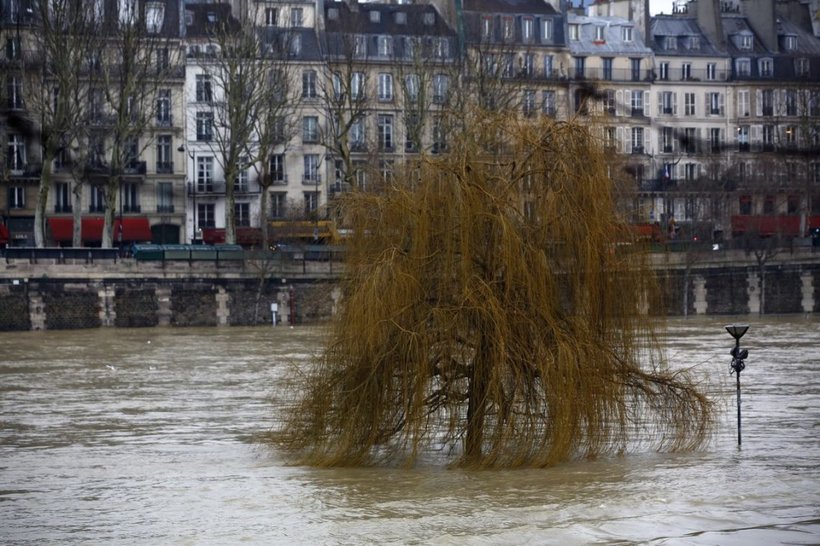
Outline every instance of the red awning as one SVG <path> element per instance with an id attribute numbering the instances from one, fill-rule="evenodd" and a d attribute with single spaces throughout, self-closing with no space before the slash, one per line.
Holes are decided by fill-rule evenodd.
<path id="1" fill-rule="evenodd" d="M 48 223 L 51 233 L 51 238 L 56 242 L 71 242 L 73 238 L 73 218 L 56 217 L 54 218 L 48 218 Z"/>
<path id="2" fill-rule="evenodd" d="M 241 245 L 250 246 L 260 244 L 262 239 L 261 228 L 245 227 L 236 227 L 236 243 Z M 225 228 L 202 228 L 202 239 L 207 244 L 223 244 L 225 241 Z"/>
<path id="3" fill-rule="evenodd" d="M 0 224 L 0 244 L 7 244 L 9 239 L 9 232 L 7 228 L 4 224 Z"/>
<path id="4" fill-rule="evenodd" d="M 122 242 L 150 242 L 152 238 L 149 222 L 146 217 L 131 217 L 122 219 Z M 83 217 L 81 222 L 82 230 L 82 238 L 84 242 L 101 243 L 104 221 L 104 217 Z M 51 229 L 52 239 L 56 242 L 70 242 L 73 238 L 73 218 L 49 218 L 48 222 Z M 119 242 L 120 219 L 115 219 L 113 237 L 115 243 Z"/>

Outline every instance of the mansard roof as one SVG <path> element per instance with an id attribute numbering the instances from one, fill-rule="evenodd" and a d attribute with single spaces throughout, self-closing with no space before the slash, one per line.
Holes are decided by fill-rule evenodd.
<path id="1" fill-rule="evenodd" d="M 427 4 L 393 4 L 371 3 L 354 3 L 352 9 L 349 3 L 341 1 L 325 3 L 325 32 L 330 33 L 351 33 L 375 35 L 418 36 L 440 36 L 455 35 L 455 31 L 450 27 L 434 6 Z"/>
<path id="2" fill-rule="evenodd" d="M 211 36 L 215 28 L 225 22 L 229 22 L 229 24 L 238 26 L 239 22 L 232 17 L 230 4 L 220 3 L 213 4 L 186 4 L 185 9 L 186 36 L 189 38 L 207 38 Z"/>
<path id="3" fill-rule="evenodd" d="M 572 54 L 577 55 L 599 55 L 603 56 L 626 55 L 652 55 L 652 50 L 644 44 L 641 33 L 634 23 L 620 17 L 586 16 L 570 14 L 568 18 L 568 24 L 575 24 L 580 26 L 578 40 L 568 40 L 569 47 Z M 628 41 L 623 40 L 622 27 L 633 27 L 632 39 Z M 596 40 L 596 27 L 604 27 L 604 40 Z"/>
<path id="4" fill-rule="evenodd" d="M 548 3 L 544 0 L 463 0 L 463 12 L 479 12 L 482 14 L 515 14 L 538 15 L 556 15 L 557 13 L 553 6 Z"/>
<path id="5" fill-rule="evenodd" d="M 659 15 L 652 18 L 650 23 L 651 29 L 651 39 L 648 44 L 656 54 L 661 55 L 694 57 L 707 56 L 725 56 L 726 52 L 722 50 L 710 41 L 700 28 L 695 17 L 682 17 L 678 15 Z M 677 42 L 675 49 L 668 48 L 667 37 L 675 37 Z M 689 39 L 695 37 L 698 44 L 695 48 Z"/>

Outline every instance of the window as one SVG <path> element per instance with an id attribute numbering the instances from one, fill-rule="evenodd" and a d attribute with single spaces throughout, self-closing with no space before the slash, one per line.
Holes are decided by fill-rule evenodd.
<path id="1" fill-rule="evenodd" d="M 612 115 L 616 115 L 616 94 L 614 90 L 608 89 L 603 91 L 603 107 L 606 114 Z"/>
<path id="2" fill-rule="evenodd" d="M 435 38 L 434 45 L 434 53 L 436 58 L 442 59 L 446 58 L 449 54 L 449 40 L 446 38 Z"/>
<path id="3" fill-rule="evenodd" d="M 14 172 L 23 172 L 26 166 L 26 146 L 25 141 L 22 135 L 13 133 L 8 136 L 7 147 L 6 161 L 8 169 Z"/>
<path id="4" fill-rule="evenodd" d="M 797 76 L 808 76 L 810 72 L 810 64 L 808 58 L 796 58 L 795 61 L 795 72 Z"/>
<path id="5" fill-rule="evenodd" d="M 308 143 L 314 143 L 319 141 L 319 137 L 318 116 L 305 116 L 303 119 L 303 142 Z"/>
<path id="6" fill-rule="evenodd" d="M 772 116 L 774 113 L 774 91 L 770 89 L 765 89 L 760 93 L 761 105 L 761 114 L 764 116 Z"/>
<path id="7" fill-rule="evenodd" d="M 447 150 L 447 145 L 445 132 L 440 118 L 436 118 L 433 120 L 432 135 L 432 153 L 439 153 Z"/>
<path id="8" fill-rule="evenodd" d="M 378 101 L 393 101 L 393 76 L 389 73 L 380 73 L 378 77 Z"/>
<path id="9" fill-rule="evenodd" d="M 568 27 L 569 39 L 572 41 L 578 41 L 580 38 L 580 29 L 578 24 L 569 24 Z"/>
<path id="10" fill-rule="evenodd" d="M 676 99 L 675 101 L 676 95 L 674 92 L 666 91 L 661 93 L 661 97 L 660 106 L 661 114 L 668 115 L 672 115 L 676 114 Z"/>
<path id="11" fill-rule="evenodd" d="M 171 91 L 168 89 L 161 89 L 158 91 L 156 119 L 157 126 L 171 126 Z"/>
<path id="12" fill-rule="evenodd" d="M 123 212 L 135 212 L 137 213 L 141 211 L 139 201 L 139 185 L 136 183 L 124 183 L 122 186 Z"/>
<path id="13" fill-rule="evenodd" d="M 639 81 L 641 72 L 641 58 L 630 58 L 631 76 L 632 81 Z"/>
<path id="14" fill-rule="evenodd" d="M 146 23 L 146 28 L 149 33 L 156 33 L 161 30 L 164 18 L 164 4 L 157 2 L 151 2 L 146 5 L 145 11 Z"/>
<path id="15" fill-rule="evenodd" d="M 319 154 L 304 154 L 303 160 L 304 172 L 303 183 L 318 184 L 320 180 L 319 171 Z"/>
<path id="16" fill-rule="evenodd" d="M 212 203 L 197 203 L 197 229 L 215 227 L 215 205 Z"/>
<path id="17" fill-rule="evenodd" d="M 706 94 L 706 99 L 707 103 L 708 111 L 710 115 L 723 115 L 724 104 L 723 97 L 722 93 L 716 92 L 711 92 Z"/>
<path id="18" fill-rule="evenodd" d="M 234 204 L 234 219 L 236 227 L 250 227 L 251 223 L 250 214 L 250 204 L 246 202 L 239 202 Z"/>
<path id="19" fill-rule="evenodd" d="M 523 113 L 526 117 L 530 117 L 535 114 L 536 109 L 535 96 L 535 91 L 531 89 L 524 89 L 522 97 L 522 107 Z"/>
<path id="20" fill-rule="evenodd" d="M 742 152 L 746 152 L 750 150 L 749 141 L 749 125 L 742 125 L 737 127 L 737 135 L 738 151 Z"/>
<path id="21" fill-rule="evenodd" d="M 759 72 L 760 77 L 773 77 L 773 60 L 770 58 L 764 58 L 759 60 L 758 64 Z"/>
<path id="22" fill-rule="evenodd" d="M 795 35 L 788 35 L 784 37 L 784 46 L 787 51 L 792 51 L 797 49 L 798 41 L 798 37 Z"/>
<path id="23" fill-rule="evenodd" d="M 553 36 L 553 24 L 552 19 L 543 19 L 541 28 L 542 32 L 541 37 L 542 41 L 548 41 L 552 40 Z"/>
<path id="24" fill-rule="evenodd" d="M 301 54 L 301 47 L 302 43 L 301 41 L 302 37 L 301 34 L 293 34 L 290 36 L 289 47 L 289 54 L 292 56 L 297 56 Z"/>
<path id="25" fill-rule="evenodd" d="M 694 163 L 684 163 L 684 176 L 685 180 L 689 181 L 693 181 L 697 178 L 698 170 L 698 164 Z"/>
<path id="26" fill-rule="evenodd" d="M 393 151 L 393 115 L 378 115 L 377 120 L 377 124 L 379 144 L 380 149 L 384 151 Z"/>
<path id="27" fill-rule="evenodd" d="M 393 46 L 392 37 L 383 35 L 377 38 L 377 51 L 379 56 L 384 57 L 388 57 L 392 55 L 393 49 L 392 44 Z"/>
<path id="28" fill-rule="evenodd" d="M 65 213 L 72 212 L 71 193 L 69 184 L 64 182 L 55 183 L 55 213 Z"/>
<path id="29" fill-rule="evenodd" d="M 442 103 L 446 102 L 449 92 L 449 77 L 444 74 L 437 74 L 433 76 L 432 86 L 433 84 L 433 101 L 437 103 Z"/>
<path id="30" fill-rule="evenodd" d="M 7 59 L 11 60 L 15 60 L 20 58 L 21 50 L 21 44 L 19 36 L 16 36 L 7 38 L 6 43 L 6 55 Z"/>
<path id="31" fill-rule="evenodd" d="M 662 153 L 670 153 L 674 152 L 674 144 L 675 142 L 674 131 L 672 127 L 663 127 L 661 131 L 661 149 Z"/>
<path id="32" fill-rule="evenodd" d="M 364 151 L 366 146 L 366 133 L 364 119 L 361 116 L 352 121 L 349 134 L 351 150 L 355 151 Z"/>
<path id="33" fill-rule="evenodd" d="M 156 49 L 156 67 L 158 72 L 160 72 L 168 69 L 170 65 L 170 53 L 168 47 L 164 47 Z"/>
<path id="34" fill-rule="evenodd" d="M 273 154 L 270 159 L 270 175 L 273 184 L 282 184 L 287 182 L 285 171 L 285 158 L 284 154 Z"/>
<path id="35" fill-rule="evenodd" d="M 533 53 L 527 53 L 523 54 L 519 57 L 521 65 L 520 70 L 520 75 L 528 78 L 534 76 L 534 67 L 535 59 Z"/>
<path id="36" fill-rule="evenodd" d="M 692 63 L 683 63 L 681 67 L 681 79 L 684 80 L 688 80 L 692 79 L 691 64 Z"/>
<path id="37" fill-rule="evenodd" d="M 493 29 L 493 16 L 483 16 L 481 24 L 481 35 L 483 40 L 488 40 L 492 39 Z"/>
<path id="38" fill-rule="evenodd" d="M 785 91 L 785 116 L 797 116 L 797 95 L 795 89 L 790 89 Z"/>
<path id="39" fill-rule="evenodd" d="M 6 80 L 7 100 L 8 109 L 19 109 L 23 107 L 22 79 L 17 76 L 9 75 Z"/>
<path id="40" fill-rule="evenodd" d="M 753 36 L 750 34 L 742 34 L 738 36 L 737 44 L 739 48 L 744 50 L 748 50 L 752 49 L 753 45 Z"/>
<path id="41" fill-rule="evenodd" d="M 553 55 L 544 55 L 544 73 L 545 77 L 549 78 L 553 77 Z"/>
<path id="42" fill-rule="evenodd" d="M 735 71 L 737 76 L 742 77 L 746 77 L 750 76 L 751 72 L 751 63 L 750 59 L 746 58 L 739 58 L 735 60 Z"/>
<path id="43" fill-rule="evenodd" d="M 199 141 L 211 141 L 213 137 L 213 112 L 196 112 L 196 139 Z"/>
<path id="44" fill-rule="evenodd" d="M 722 141 L 721 130 L 720 128 L 710 128 L 709 133 L 709 151 L 712 153 L 717 153 L 721 152 L 722 145 L 721 144 Z"/>
<path id="45" fill-rule="evenodd" d="M 351 98 L 354 100 L 365 100 L 365 74 L 362 72 L 355 72 L 351 74 Z"/>
<path id="46" fill-rule="evenodd" d="M 158 182 L 157 185 L 156 197 L 157 203 L 157 213 L 174 213 L 173 196 L 173 184 L 170 182 Z"/>
<path id="47" fill-rule="evenodd" d="M 405 88 L 404 88 L 407 99 L 414 102 L 418 99 L 419 87 L 419 76 L 416 74 L 410 74 L 405 76 L 404 83 L 405 81 Z"/>
<path id="48" fill-rule="evenodd" d="M 272 218 L 281 218 L 286 216 L 287 210 L 287 192 L 273 192 L 271 195 L 271 199 L 270 214 Z"/>
<path id="49" fill-rule="evenodd" d="M 642 116 L 644 113 L 644 92 L 641 90 L 631 90 L 631 104 L 632 116 Z"/>
<path id="50" fill-rule="evenodd" d="M 89 212 L 94 213 L 104 212 L 105 208 L 105 195 L 104 190 L 102 186 L 92 185 L 90 191 Z"/>
<path id="51" fill-rule="evenodd" d="M 740 117 L 746 117 L 750 115 L 750 107 L 749 90 L 747 89 L 737 90 L 737 109 L 738 107 L 737 116 Z"/>
<path id="52" fill-rule="evenodd" d="M 8 204 L 9 208 L 14 209 L 21 209 L 25 208 L 25 187 L 21 186 L 12 186 L 8 188 Z"/>
<path id="53" fill-rule="evenodd" d="M 199 156 L 197 159 L 197 167 L 196 190 L 199 192 L 213 192 L 213 186 L 214 158 L 210 156 Z"/>
<path id="54" fill-rule="evenodd" d="M 277 8 L 265 8 L 265 26 L 272 27 L 277 26 L 278 22 L 278 12 Z"/>
<path id="55" fill-rule="evenodd" d="M 198 74 L 196 77 L 196 101 L 210 103 L 213 99 L 212 95 L 211 76 L 208 74 Z"/>
<path id="56" fill-rule="evenodd" d="M 631 130 L 631 154 L 642 154 L 644 151 L 644 128 L 640 127 L 633 127 Z"/>
<path id="57" fill-rule="evenodd" d="M 617 131 L 615 127 L 610 126 L 606 126 L 604 129 L 604 146 L 610 150 L 615 148 L 617 144 Z"/>
<path id="58" fill-rule="evenodd" d="M 790 126 L 786 126 L 784 133 L 784 141 L 787 146 L 792 147 L 796 144 L 797 140 L 797 127 L 789 125 Z"/>
<path id="59" fill-rule="evenodd" d="M 700 48 L 700 38 L 697 36 L 692 36 L 688 37 L 688 47 L 693 50 L 699 50 Z"/>
<path id="60" fill-rule="evenodd" d="M 667 36 L 664 41 L 664 45 L 665 49 L 670 50 L 676 50 L 677 48 L 677 38 L 674 36 Z"/>
<path id="61" fill-rule="evenodd" d="M 696 115 L 695 104 L 695 93 L 684 93 L 685 112 L 684 113 L 685 116 L 692 116 Z"/>
<path id="62" fill-rule="evenodd" d="M 355 35 L 354 40 L 353 55 L 356 57 L 362 57 L 366 56 L 367 52 L 366 43 L 366 36 L 362 35 Z"/>
<path id="63" fill-rule="evenodd" d="M 594 27 L 595 35 L 594 41 L 602 43 L 605 42 L 605 27 L 602 25 L 597 25 Z"/>
<path id="64" fill-rule="evenodd" d="M 629 26 L 626 26 L 622 27 L 622 41 L 627 42 L 632 42 L 633 40 L 633 27 Z"/>
<path id="65" fill-rule="evenodd" d="M 237 177 L 234 181 L 234 191 L 240 193 L 247 193 L 249 190 L 249 170 L 250 164 L 248 156 L 243 156 L 240 160 L 238 166 Z"/>
<path id="66" fill-rule="evenodd" d="M 314 191 L 310 192 L 303 192 L 304 208 L 304 213 L 306 217 L 310 216 L 318 211 L 318 197 L 319 199 L 318 191 Z"/>
<path id="67" fill-rule="evenodd" d="M 681 145 L 685 153 L 690 154 L 697 153 L 698 149 L 698 131 L 696 128 L 688 127 L 684 128 L 683 139 L 682 137 Z"/>
<path id="68" fill-rule="evenodd" d="M 554 90 L 545 90 L 542 95 L 543 113 L 548 116 L 555 116 L 556 112 L 556 95 Z"/>
<path id="69" fill-rule="evenodd" d="M 303 8 L 290 8 L 290 27 L 303 27 Z"/>
<path id="70" fill-rule="evenodd" d="M 716 71 L 717 67 L 716 63 L 707 63 L 706 74 L 706 80 L 713 81 L 717 79 L 717 75 Z"/>
<path id="71" fill-rule="evenodd" d="M 529 43 L 533 41 L 534 35 L 534 19 L 528 16 L 522 17 L 522 38 L 525 43 Z"/>
<path id="72" fill-rule="evenodd" d="M 585 64 L 586 58 L 584 57 L 579 56 L 572 58 L 574 59 L 575 73 L 575 78 L 579 79 L 583 79 L 585 76 Z"/>
<path id="73" fill-rule="evenodd" d="M 602 59 L 603 67 L 602 65 L 603 71 L 603 79 L 611 82 L 613 75 L 613 58 L 609 57 L 603 57 Z"/>
<path id="74" fill-rule="evenodd" d="M 156 156 L 156 173 L 173 173 L 173 165 L 171 157 L 172 135 L 157 135 Z"/>
<path id="75" fill-rule="evenodd" d="M 762 145 L 764 151 L 772 151 L 774 148 L 774 125 L 762 125 Z"/>
<path id="76" fill-rule="evenodd" d="M 502 18 L 502 23 L 503 41 L 510 41 L 514 39 L 514 21 L 513 17 L 507 16 Z"/>
<path id="77" fill-rule="evenodd" d="M 661 62 L 659 68 L 659 80 L 669 80 L 670 68 L 669 62 Z"/>
<path id="78" fill-rule="evenodd" d="M 316 81 L 317 75 L 315 70 L 304 70 L 302 73 L 302 97 L 311 99 L 317 97 Z"/>

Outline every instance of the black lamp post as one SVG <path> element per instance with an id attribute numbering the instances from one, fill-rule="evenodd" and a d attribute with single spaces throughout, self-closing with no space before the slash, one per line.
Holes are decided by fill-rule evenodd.
<path id="1" fill-rule="evenodd" d="M 198 243 L 197 210 L 197 185 L 196 174 L 194 174 L 190 177 L 186 175 L 187 185 L 192 198 L 192 212 L 193 224 L 191 241 L 193 245 Z M 191 159 L 192 169 L 195 173 L 197 168 L 196 163 L 195 152 L 191 152 L 187 151 L 184 145 L 180 145 L 177 149 L 178 152 L 186 153 L 187 156 Z"/>
<path id="2" fill-rule="evenodd" d="M 730 353 L 733 357 L 730 367 L 730 373 L 736 373 L 737 405 L 737 417 L 738 439 L 738 445 L 741 446 L 741 403 L 740 374 L 745 368 L 745 360 L 748 356 L 748 349 L 740 349 L 740 338 L 746 333 L 749 328 L 749 324 L 732 324 L 725 327 L 727 331 L 735 340 L 735 346 Z"/>

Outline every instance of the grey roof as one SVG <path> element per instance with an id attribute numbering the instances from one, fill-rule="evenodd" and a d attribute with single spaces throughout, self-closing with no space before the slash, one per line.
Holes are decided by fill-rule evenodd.
<path id="1" fill-rule="evenodd" d="M 808 55 L 820 55 L 820 40 L 810 32 L 794 22 L 783 19 L 779 19 L 777 25 L 778 37 L 780 41 L 781 53 L 799 56 Z M 783 48 L 783 36 L 792 35 L 797 37 L 797 49 L 793 51 L 785 51 Z"/>
<path id="2" fill-rule="evenodd" d="M 434 6 L 427 4 L 401 4 L 359 3 L 354 12 L 346 2 L 326 2 L 325 7 L 325 32 L 330 33 L 348 33 L 352 32 L 360 34 L 404 36 L 440 36 L 455 35 L 455 31 L 450 27 Z M 395 13 L 404 13 L 407 21 L 403 24 L 397 20 Z M 435 18 L 431 26 L 424 23 L 425 15 Z M 380 13 L 378 21 L 372 20 L 370 14 L 373 10 Z M 331 10 L 335 10 L 338 15 L 335 19 L 328 16 Z"/>
<path id="3" fill-rule="evenodd" d="M 725 15 L 721 17 L 723 30 L 726 40 L 728 53 L 733 57 L 752 57 L 766 55 L 770 54 L 744 17 L 737 15 Z M 750 33 L 753 37 L 753 46 L 751 50 L 739 49 L 734 41 L 734 37 L 741 33 Z"/>
<path id="4" fill-rule="evenodd" d="M 650 25 L 652 38 L 648 44 L 657 54 L 662 55 L 694 57 L 701 56 L 723 56 L 727 54 L 712 43 L 702 31 L 695 17 L 686 17 L 666 15 L 652 17 Z M 666 37 L 679 37 L 676 49 L 666 49 Z M 699 48 L 691 48 L 687 40 L 679 38 L 698 37 L 699 43 Z"/>
<path id="5" fill-rule="evenodd" d="M 470 12 L 490 13 L 519 14 L 529 14 L 533 15 L 542 14 L 557 14 L 556 10 L 548 3 L 543 0 L 464 0 L 463 5 L 463 10 L 465 13 Z"/>
<path id="6" fill-rule="evenodd" d="M 604 56 L 619 55 L 650 55 L 653 51 L 643 43 L 640 30 L 635 24 L 625 19 L 617 17 L 585 16 L 569 14 L 567 23 L 580 25 L 580 40 L 567 40 L 572 55 L 600 55 Z M 622 29 L 625 26 L 634 28 L 632 40 L 628 42 L 624 41 L 622 35 Z M 595 30 L 596 26 L 603 26 L 605 30 L 605 39 L 602 43 L 595 40 Z"/>
<path id="7" fill-rule="evenodd" d="M 216 26 L 226 21 L 238 25 L 238 21 L 232 17 L 230 4 L 218 3 L 220 4 L 189 4 L 185 6 L 186 28 L 186 36 L 190 38 L 205 38 L 209 37 Z"/>

